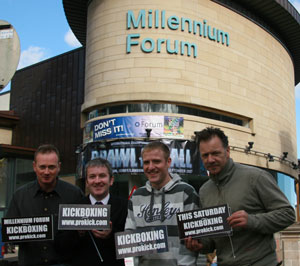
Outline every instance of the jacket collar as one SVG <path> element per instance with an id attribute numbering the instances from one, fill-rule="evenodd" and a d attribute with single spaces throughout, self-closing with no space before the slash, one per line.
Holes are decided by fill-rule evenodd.
<path id="1" fill-rule="evenodd" d="M 234 169 L 234 163 L 232 159 L 230 157 L 224 167 L 219 174 L 215 175 L 210 175 L 210 179 L 217 185 L 223 185 L 229 181 L 232 175 Z"/>

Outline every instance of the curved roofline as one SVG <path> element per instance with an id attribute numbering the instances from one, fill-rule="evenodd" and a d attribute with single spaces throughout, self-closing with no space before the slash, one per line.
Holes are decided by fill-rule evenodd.
<path id="1" fill-rule="evenodd" d="M 300 15 L 294 6 L 287 0 L 230 0 L 211 0 L 229 8 L 234 11 L 239 13 L 250 19 L 268 31 L 280 40 L 291 56 L 294 64 L 295 78 L 295 86 L 300 82 Z M 87 11 L 88 5 L 92 0 L 63 0 L 63 5 L 67 20 L 73 32 L 82 45 L 85 46 L 86 42 Z"/>

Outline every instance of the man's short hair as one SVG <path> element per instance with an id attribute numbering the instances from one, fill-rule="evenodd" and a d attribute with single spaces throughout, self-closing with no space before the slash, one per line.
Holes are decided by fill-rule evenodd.
<path id="1" fill-rule="evenodd" d="M 110 179 L 113 175 L 113 172 L 111 164 L 105 159 L 101 158 L 91 159 L 86 165 L 85 168 L 86 179 L 87 177 L 87 172 L 88 168 L 95 167 L 106 167 L 108 171 L 108 172 Z"/>
<path id="2" fill-rule="evenodd" d="M 150 151 L 155 149 L 159 149 L 159 150 L 163 151 L 165 159 L 166 159 L 167 161 L 170 156 L 170 150 L 168 146 L 162 142 L 160 141 L 154 141 L 149 143 L 143 148 L 142 153 L 142 158 L 144 154 L 144 152 Z"/>
<path id="3" fill-rule="evenodd" d="M 58 162 L 60 162 L 60 157 L 59 150 L 52 144 L 42 144 L 44 145 L 40 145 L 35 152 L 34 157 L 34 161 L 36 161 L 36 158 L 38 154 L 43 154 L 52 153 L 52 152 L 56 153 L 56 154 L 58 158 Z"/>
<path id="4" fill-rule="evenodd" d="M 228 142 L 228 138 L 220 128 L 208 127 L 203 130 L 199 132 L 196 133 L 196 141 L 199 148 L 200 142 L 204 142 L 208 141 L 214 137 L 218 137 L 222 142 L 223 146 L 225 149 L 227 148 L 229 144 Z"/>

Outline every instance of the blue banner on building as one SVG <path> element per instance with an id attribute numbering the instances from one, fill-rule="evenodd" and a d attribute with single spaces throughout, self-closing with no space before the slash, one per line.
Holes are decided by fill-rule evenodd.
<path id="1" fill-rule="evenodd" d="M 122 117 L 115 117 L 96 120 L 87 124 L 85 128 L 84 137 L 85 143 L 102 140 L 109 139 L 132 138 L 146 138 L 148 133 L 153 137 L 162 137 L 183 138 L 183 125 L 184 121 L 183 117 L 163 116 L 124 116 Z"/>

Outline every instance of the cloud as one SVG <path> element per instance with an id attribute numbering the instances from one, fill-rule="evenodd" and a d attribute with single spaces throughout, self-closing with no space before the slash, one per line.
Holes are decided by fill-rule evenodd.
<path id="1" fill-rule="evenodd" d="M 20 59 L 18 67 L 18 69 L 24 68 L 25 67 L 39 62 L 46 59 L 48 56 L 47 57 L 47 52 L 45 48 L 33 46 L 30 46 L 28 49 L 21 52 Z"/>
<path id="2" fill-rule="evenodd" d="M 79 41 L 77 39 L 74 34 L 71 30 L 70 28 L 69 30 L 65 35 L 64 39 L 66 43 L 70 46 L 74 48 L 80 47 L 81 45 Z"/>

